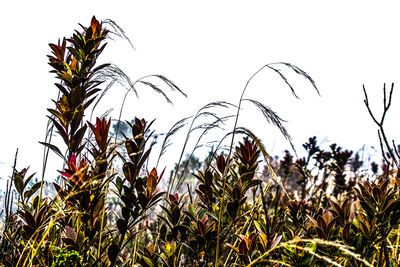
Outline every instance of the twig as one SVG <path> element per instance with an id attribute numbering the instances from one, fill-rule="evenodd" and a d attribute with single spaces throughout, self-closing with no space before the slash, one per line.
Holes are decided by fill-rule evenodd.
<path id="1" fill-rule="evenodd" d="M 396 156 L 391 146 L 390 146 L 383 127 L 384 121 L 387 113 L 391 105 L 394 86 L 392 82 L 391 87 L 389 94 L 389 98 L 387 98 L 386 84 L 384 84 L 383 91 L 383 112 L 380 121 L 375 117 L 370 108 L 368 97 L 364 84 L 363 86 L 363 90 L 365 98 L 364 102 L 371 117 L 377 126 L 379 127 L 378 134 L 379 139 L 383 157 L 385 161 L 389 164 L 390 162 L 385 155 L 383 144 L 384 143 L 387 150 L 391 158 L 394 162 L 397 168 L 400 169 L 400 165 L 399 160 L 400 158 L 396 150 Z"/>

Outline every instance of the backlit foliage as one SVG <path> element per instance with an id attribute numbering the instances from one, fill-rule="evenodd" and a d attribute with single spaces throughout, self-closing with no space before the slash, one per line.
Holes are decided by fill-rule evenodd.
<path id="1" fill-rule="evenodd" d="M 44 181 L 34 181 L 27 167 L 21 170 L 14 169 L 11 182 L 7 187 L 4 224 L 0 245 L 0 266 L 266 266 L 400 266 L 400 180 L 397 170 L 399 163 L 399 149 L 387 142 L 383 127 L 383 119 L 390 105 L 393 87 L 387 102 L 385 89 L 384 114 L 380 123 L 370 112 L 367 95 L 365 102 L 371 115 L 378 126 L 384 160 L 382 175 L 378 170 L 378 164 L 373 163 L 370 170 L 363 165 L 359 155 L 333 144 L 326 150 L 320 147 L 315 136 L 303 145 L 307 155 L 298 159 L 287 150 L 281 160 L 270 157 L 259 139 L 249 130 L 238 126 L 237 121 L 242 101 L 251 102 L 259 108 L 267 121 L 277 127 L 291 145 L 291 139 L 278 115 L 258 101 L 243 98 L 250 78 L 243 92 L 238 106 L 223 102 L 210 103 L 199 110 L 195 116 L 179 120 L 167 134 L 162 145 L 160 158 L 171 143 L 170 137 L 192 119 L 186 140 L 196 130 L 203 131 L 199 140 L 211 129 L 219 127 L 232 116 L 220 117 L 209 109 L 217 107 L 237 107 L 234 130 L 225 136 L 232 137 L 230 147 L 226 150 L 215 148 L 204 163 L 196 162 L 194 170 L 189 168 L 193 152 L 186 161 L 169 163 L 176 167 L 169 177 L 161 170 L 148 164 L 152 153 L 155 132 L 151 129 L 152 122 L 137 118 L 123 124 L 125 129 L 119 129 L 120 117 L 113 136 L 110 132 L 111 118 L 103 116 L 92 122 L 86 121 L 87 110 L 100 96 L 102 85 L 119 77 L 126 78 L 118 68 L 109 64 L 97 65 L 97 60 L 103 51 L 110 33 L 94 16 L 89 26 L 75 32 L 72 37 L 50 45 L 49 63 L 58 81 L 59 96 L 48 110 L 52 127 L 61 142 L 56 145 L 48 141 L 41 143 L 63 159 L 64 167 L 59 170 L 61 179 L 52 183 L 54 194 L 50 196 L 43 195 Z M 286 62 L 264 65 L 256 74 L 264 69 L 270 69 L 279 74 L 295 95 L 294 89 L 278 67 L 285 66 L 308 79 L 315 88 L 315 84 L 309 75 L 297 67 Z M 169 99 L 163 91 L 143 77 L 130 85 L 140 82 Z M 182 92 L 176 85 L 162 75 L 149 75 L 159 79 L 175 91 Z M 197 125 L 198 117 L 213 117 L 214 122 Z M 236 142 L 236 135 L 244 135 L 240 142 Z M 161 186 L 166 179 L 167 188 Z"/>

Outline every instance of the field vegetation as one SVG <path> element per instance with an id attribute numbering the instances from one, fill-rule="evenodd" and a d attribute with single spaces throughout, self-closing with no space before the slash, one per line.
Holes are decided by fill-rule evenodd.
<path id="1" fill-rule="evenodd" d="M 49 152 L 62 158 L 64 165 L 59 171 L 60 176 L 49 185 L 43 178 L 34 181 L 35 174 L 28 169 L 13 169 L 13 174 L 8 181 L 3 210 L 3 222 L 0 239 L 0 266 L 273 266 L 400 266 L 400 176 L 397 171 L 400 163 L 399 146 L 387 139 L 384 127 L 385 117 L 390 108 L 394 86 L 383 90 L 383 112 L 381 117 L 371 112 L 366 89 L 364 88 L 366 110 L 377 125 L 382 154 L 382 163 L 373 163 L 366 168 L 359 155 L 334 144 L 327 149 L 320 148 L 317 137 L 310 137 L 303 146 L 307 153 L 305 157 L 298 157 L 282 119 L 272 110 L 258 100 L 246 98 L 246 91 L 253 77 L 262 71 L 272 71 L 286 83 L 293 96 L 297 97 L 295 88 L 279 68 L 284 67 L 304 78 L 319 92 L 313 80 L 306 72 L 294 65 L 282 62 L 263 65 L 247 82 L 238 103 L 214 102 L 201 107 L 194 116 L 181 119 L 164 135 L 159 135 L 151 121 L 141 118 L 123 122 L 120 117 L 111 119 L 107 113 L 89 122 L 90 114 L 114 83 L 127 83 L 130 92 L 136 93 L 136 85 L 140 84 L 161 94 L 168 103 L 173 100 L 158 84 L 168 87 L 176 94 L 185 94 L 175 83 L 162 75 L 151 75 L 132 81 L 115 65 L 97 63 L 111 33 L 123 35 L 123 31 L 111 20 L 100 22 L 94 16 L 89 26 L 83 26 L 70 37 L 50 46 L 49 63 L 57 79 L 56 88 L 60 94 L 48 111 L 49 122 L 46 139 L 42 143 L 45 148 L 44 167 Z M 267 122 L 278 128 L 287 141 L 293 152 L 286 151 L 282 159 L 271 157 L 259 138 L 250 129 L 239 126 L 238 119 L 246 101 L 260 110 Z M 150 157 L 161 158 L 169 146 L 173 146 L 172 137 L 188 125 L 184 144 L 178 162 L 170 162 L 171 174 L 151 164 Z M 203 145 L 203 136 L 209 132 L 222 127 L 227 122 L 233 122 L 233 128 L 226 131 L 225 137 L 212 147 L 204 162 L 196 157 L 196 149 Z M 233 115 L 220 115 L 219 108 L 233 110 Z M 154 103 L 139 108 L 150 109 L 157 108 Z M 195 135 L 195 147 L 189 147 L 189 141 Z M 155 144 L 161 145 L 160 153 L 154 153 Z"/>

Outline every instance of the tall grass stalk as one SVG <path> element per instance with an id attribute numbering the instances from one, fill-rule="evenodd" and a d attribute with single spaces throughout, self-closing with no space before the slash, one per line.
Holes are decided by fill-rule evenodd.
<path id="1" fill-rule="evenodd" d="M 214 117 L 218 120 L 216 121 L 221 121 L 221 118 L 220 118 L 213 113 L 204 111 L 213 107 L 226 107 L 227 102 L 223 102 L 217 101 L 219 102 L 212 102 L 207 104 L 199 109 L 193 117 L 193 118 L 186 134 L 184 143 L 183 144 L 181 152 L 178 160 L 176 166 L 172 180 L 169 182 L 167 192 L 167 197 L 171 192 L 172 188 L 175 183 L 175 181 L 177 178 L 178 173 L 178 169 L 181 163 L 188 143 L 192 132 L 194 132 L 192 131 L 199 128 L 195 127 L 194 126 L 196 121 L 201 117 L 206 116 L 210 116 Z M 209 129 L 214 128 L 213 126 Z M 200 139 L 202 136 L 201 134 Z M 215 123 L 214 126 L 216 125 Z M 204 134 L 206 133 L 205 131 Z"/>
<path id="2" fill-rule="evenodd" d="M 257 106 L 262 112 L 267 121 L 275 125 L 280 130 L 283 135 L 289 142 L 293 149 L 294 149 L 290 136 L 285 129 L 281 123 L 282 121 L 274 112 L 257 101 L 248 99 L 244 99 L 244 95 L 250 83 L 253 79 L 258 74 L 265 69 L 268 68 L 273 70 L 280 75 L 280 76 L 290 88 L 293 95 L 298 98 L 292 85 L 290 84 L 285 76 L 279 69 L 272 67 L 272 65 L 284 65 L 295 71 L 298 74 L 304 77 L 311 82 L 314 87 L 319 95 L 319 91 L 315 85 L 315 83 L 309 75 L 298 67 L 288 63 L 279 62 L 277 63 L 273 63 L 267 64 L 263 66 L 259 69 L 248 79 L 242 92 L 239 101 L 238 105 L 232 133 L 232 136 L 229 148 L 229 152 L 227 158 L 227 162 L 229 162 L 231 157 L 235 136 L 236 130 L 238 126 L 238 121 L 242 104 L 246 100 L 251 102 Z M 226 192 L 226 184 L 228 171 L 228 167 L 225 168 L 223 179 L 224 179 L 222 195 L 219 205 L 218 227 L 217 234 L 217 243 L 215 259 L 215 266 L 218 267 L 219 265 L 220 240 L 222 212 L 224 207 L 224 196 Z"/>
<path id="3" fill-rule="evenodd" d="M 224 171 L 223 180 L 224 178 L 222 196 L 220 200 L 218 220 L 217 235 L 217 242 L 215 260 L 215 267 L 219 266 L 220 241 L 222 212 L 224 205 L 224 196 L 226 192 L 226 186 L 227 176 L 229 168 L 227 165 Z M 227 162 L 230 162 L 236 130 L 238 122 L 243 97 L 251 80 L 260 72 L 267 66 L 264 66 L 254 73 L 246 83 L 246 84 L 241 94 L 238 105 L 232 133 L 232 136 L 229 148 L 229 152 L 227 158 Z"/>
<path id="4" fill-rule="evenodd" d="M 188 158 L 187 159 L 185 166 L 182 167 L 184 171 L 187 167 L 196 150 L 201 147 L 200 142 L 205 135 L 211 130 L 217 128 L 222 128 L 218 125 L 220 124 L 224 124 L 224 120 L 225 121 L 232 117 L 233 116 L 224 116 L 226 117 L 219 118 L 215 121 L 209 124 L 205 124 L 197 128 L 200 129 L 205 128 L 198 138 L 197 139 L 196 143 L 193 148 Z M 176 181 L 175 191 L 177 191 L 180 187 L 183 181 L 182 180 L 184 173 L 183 171 L 179 176 L 177 182 Z"/>

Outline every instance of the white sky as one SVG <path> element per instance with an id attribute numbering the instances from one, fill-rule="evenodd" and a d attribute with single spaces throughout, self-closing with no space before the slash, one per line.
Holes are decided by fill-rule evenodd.
<path id="1" fill-rule="evenodd" d="M 388 138 L 400 140 L 398 123 L 399 105 L 400 19 L 397 1 L 200 1 L 117 1 L 63 1 L 3 1 L 0 13 L 1 32 L 0 51 L 1 64 L 0 117 L 0 177 L 5 178 L 10 175 L 15 149 L 20 148 L 18 168 L 31 165 L 31 170 L 41 174 L 42 146 L 37 142 L 44 140 L 47 109 L 54 106 L 51 100 L 57 96 L 54 75 L 50 73 L 46 55 L 50 53 L 48 44 L 73 33 L 73 29 L 79 29 L 78 23 L 88 25 L 93 14 L 99 19 L 112 19 L 122 27 L 137 49 L 133 51 L 125 40 L 110 41 L 103 57 L 103 61 L 115 63 L 133 79 L 149 74 L 164 74 L 189 95 L 188 99 L 173 94 L 174 107 L 164 103 L 158 95 L 140 92 L 140 101 L 130 96 L 123 118 L 129 120 L 138 114 L 150 120 L 157 115 L 160 128 L 164 131 L 180 118 L 195 113 L 198 108 L 211 101 L 222 100 L 236 103 L 248 78 L 264 64 L 279 61 L 289 62 L 300 67 L 314 78 L 322 96 L 318 97 L 310 84 L 300 77 L 289 75 L 301 100 L 294 99 L 286 86 L 273 71 L 262 72 L 249 87 L 247 97 L 252 97 L 271 107 L 284 119 L 298 151 L 302 152 L 301 144 L 314 134 L 327 143 L 334 142 L 346 148 L 357 150 L 365 144 L 378 147 L 376 129 L 363 104 L 362 84 L 366 85 L 374 111 L 381 112 L 383 83 L 395 83 L 393 105 L 386 119 Z M 279 154 L 290 146 L 263 119 L 253 108 L 245 105 L 241 123 L 254 130 L 262 139 L 271 153 Z M 113 108 L 118 110 L 122 100 L 123 88 L 109 92 L 98 112 Z M 178 159 L 174 154 L 163 164 L 171 166 Z M 55 172 L 50 172 L 46 179 L 51 179 Z"/>

